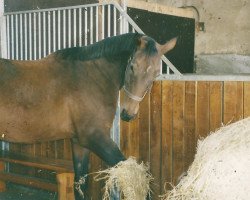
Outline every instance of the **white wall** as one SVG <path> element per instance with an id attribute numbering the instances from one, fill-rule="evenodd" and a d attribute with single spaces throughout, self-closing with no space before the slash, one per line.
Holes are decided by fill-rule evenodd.
<path id="1" fill-rule="evenodd" d="M 144 0 L 149 2 L 153 2 L 170 6 L 177 7 L 194 6 L 198 9 L 200 16 L 200 21 L 205 23 L 205 32 L 197 32 L 196 35 L 195 54 L 206 54 L 229 53 L 246 55 L 250 55 L 250 0 Z"/>

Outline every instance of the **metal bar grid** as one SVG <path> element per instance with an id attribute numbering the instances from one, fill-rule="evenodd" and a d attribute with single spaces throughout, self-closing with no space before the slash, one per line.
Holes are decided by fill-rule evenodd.
<path id="1" fill-rule="evenodd" d="M 48 54 L 62 48 L 74 46 L 83 46 L 82 35 L 84 31 L 84 45 L 89 45 L 99 40 L 99 38 L 103 39 L 114 35 L 132 32 L 144 33 L 127 14 L 125 8 L 123 9 L 117 2 L 113 1 L 111 2 L 105 2 L 101 3 L 67 7 L 54 8 L 37 10 L 5 13 L 7 26 L 12 31 L 8 31 L 7 36 L 10 40 L 8 40 L 8 57 L 14 59 L 39 59 L 46 56 Z M 164 55 L 162 59 L 167 66 L 167 73 L 181 74 Z M 101 10 L 101 28 L 99 25 L 99 10 Z M 17 33 L 17 30 L 20 30 L 20 37 Z M 63 35 L 59 33 L 62 30 Z M 29 37 L 29 41 L 25 40 Z M 61 43 L 61 37 L 63 41 Z M 29 30 L 27 34 L 27 29 Z"/>

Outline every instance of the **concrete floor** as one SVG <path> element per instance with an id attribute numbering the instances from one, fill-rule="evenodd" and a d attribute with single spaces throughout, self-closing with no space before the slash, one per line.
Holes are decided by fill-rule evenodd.
<path id="1" fill-rule="evenodd" d="M 7 191 L 0 193 L 0 200 L 57 200 L 57 193 L 53 192 L 49 192 L 44 190 L 34 189 L 28 187 L 12 184 L 8 184 L 7 187 Z"/>

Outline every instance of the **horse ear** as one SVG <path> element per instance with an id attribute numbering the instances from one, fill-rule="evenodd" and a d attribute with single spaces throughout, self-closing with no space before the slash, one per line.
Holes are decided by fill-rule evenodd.
<path id="1" fill-rule="evenodd" d="M 159 45 L 160 47 L 159 46 L 160 52 L 162 55 L 166 53 L 174 48 L 177 42 L 178 37 L 174 37 L 176 38 L 173 38 L 164 44 L 163 45 Z"/>
<path id="2" fill-rule="evenodd" d="M 142 49 L 146 47 L 147 43 L 148 42 L 144 39 L 142 38 L 144 37 L 140 37 L 139 39 L 138 37 L 137 44 L 138 49 Z"/>

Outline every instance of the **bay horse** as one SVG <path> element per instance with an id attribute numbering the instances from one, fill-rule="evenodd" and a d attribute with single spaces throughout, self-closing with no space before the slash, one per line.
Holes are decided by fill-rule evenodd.
<path id="1" fill-rule="evenodd" d="M 23 61 L 0 59 L 0 130 L 1 140 L 19 143 L 32 143 L 70 138 L 72 142 L 73 162 L 76 182 L 88 172 L 88 160 L 90 150 L 98 156 L 108 165 L 112 166 L 126 159 L 109 135 L 116 109 L 119 91 L 123 88 L 126 93 L 121 110 L 121 119 L 127 121 L 134 119 L 138 111 L 139 104 L 153 83 L 156 76 L 160 74 L 160 57 L 173 48 L 177 42 L 175 38 L 162 45 L 158 44 L 155 40 L 145 35 L 134 33 L 129 33 L 123 35 L 111 37 L 91 45 L 83 47 L 76 47 L 59 50 L 42 59 L 34 61 Z M 75 190 L 75 199 L 81 199 L 80 195 Z M 82 186 L 83 191 L 86 186 Z"/>

